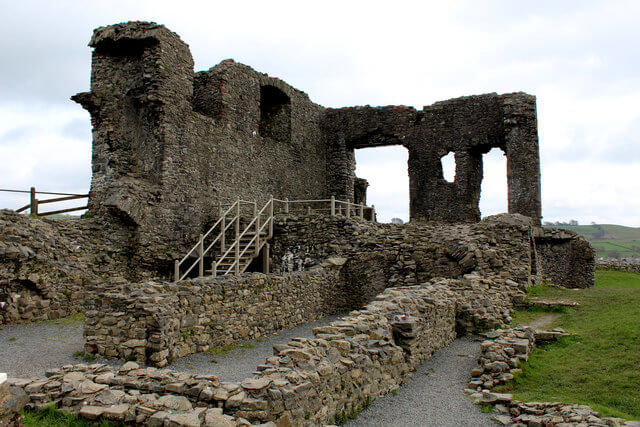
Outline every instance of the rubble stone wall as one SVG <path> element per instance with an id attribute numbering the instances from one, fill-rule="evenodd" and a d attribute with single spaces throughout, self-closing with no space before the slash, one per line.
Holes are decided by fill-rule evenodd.
<path id="1" fill-rule="evenodd" d="M 33 218 L 3 209 L 0 213 L 0 324 L 24 323 L 37 320 L 53 319 L 84 311 L 84 302 L 91 297 L 86 290 L 89 286 L 105 283 L 113 276 L 134 276 L 139 280 L 150 273 L 138 268 L 133 275 L 127 261 L 127 249 L 117 243 L 119 236 L 106 234 L 100 223 L 94 219 L 67 218 L 63 219 Z"/>
<path id="2" fill-rule="evenodd" d="M 402 286 L 386 289 L 363 308 L 354 311 L 340 320 L 314 330 L 314 338 L 297 338 L 287 344 L 274 346 L 274 355 L 257 368 L 258 374 L 239 383 L 221 382 L 214 376 L 196 376 L 167 369 L 143 368 L 130 362 L 120 368 L 98 365 L 67 366 L 47 373 L 48 379 L 13 381 L 29 394 L 31 408 L 38 408 L 50 401 L 92 419 L 102 418 L 153 425 L 189 420 L 190 425 L 205 425 L 207 417 L 232 421 L 231 417 L 264 422 L 274 420 L 281 425 L 317 425 L 338 422 L 380 396 L 396 389 L 419 364 L 455 338 L 458 319 L 467 319 L 471 332 L 480 328 L 502 326 L 510 321 L 511 304 L 525 298 L 515 283 L 498 279 L 490 280 L 471 274 L 459 279 L 439 279 L 416 286 Z M 186 283 L 172 289 L 184 299 L 190 299 Z M 137 288 L 143 294 L 156 295 L 147 288 L 160 286 L 147 284 Z M 206 283 L 195 282 L 190 285 L 203 291 Z"/>
<path id="3" fill-rule="evenodd" d="M 527 223 L 510 224 L 496 220 L 465 224 L 423 223 L 401 225 L 373 223 L 356 218 L 322 215 L 298 215 L 276 219 L 272 249 L 272 272 L 279 273 L 304 270 L 335 256 L 350 259 L 344 273 L 352 276 L 351 280 L 357 280 L 356 266 L 363 267 L 363 273 L 376 275 L 377 279 L 372 282 L 393 286 L 400 284 L 420 284 L 434 277 L 445 277 L 454 278 L 473 272 L 489 277 L 509 278 L 526 288 L 531 278 L 531 259 L 530 228 Z"/>
<path id="4" fill-rule="evenodd" d="M 615 270 L 636 272 L 640 273 L 640 262 L 635 263 L 626 261 L 619 260 L 615 261 L 607 260 L 597 260 L 596 263 L 596 267 L 602 269 L 606 269 Z"/>
<path id="5" fill-rule="evenodd" d="M 161 367 L 180 357 L 214 347 L 256 338 L 266 334 L 315 320 L 330 314 L 337 314 L 356 307 L 340 287 L 337 269 L 329 266 L 312 272 L 291 273 L 280 276 L 257 273 L 229 277 L 187 280 L 176 283 L 150 282 L 135 284 L 126 283 L 104 289 L 104 293 L 86 312 L 84 333 L 86 342 L 85 348 L 94 353 Z"/>
<path id="6" fill-rule="evenodd" d="M 535 231 L 535 243 L 538 262 L 542 270 L 543 277 L 558 285 L 568 288 L 584 288 L 593 286 L 595 279 L 595 251 L 586 239 L 574 232 L 560 229 L 537 227 Z"/>

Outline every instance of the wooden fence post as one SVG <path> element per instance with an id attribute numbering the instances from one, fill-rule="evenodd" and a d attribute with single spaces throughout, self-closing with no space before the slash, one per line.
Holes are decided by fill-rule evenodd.
<path id="1" fill-rule="evenodd" d="M 335 216 L 336 212 L 335 205 L 335 197 L 333 194 L 330 199 L 330 204 L 331 202 L 330 209 L 331 215 L 332 217 Z"/>
<path id="2" fill-rule="evenodd" d="M 31 187 L 30 190 L 30 214 L 38 216 L 38 201 L 36 197 L 36 191 L 35 187 Z"/>
<path id="3" fill-rule="evenodd" d="M 178 282 L 180 278 L 180 274 L 179 272 L 180 268 L 180 264 L 178 260 L 175 260 L 174 265 L 174 276 L 175 282 Z"/>
<path id="4" fill-rule="evenodd" d="M 268 274 L 270 269 L 270 244 L 266 243 L 263 250 L 263 254 L 262 263 L 263 273 Z"/>
<path id="5" fill-rule="evenodd" d="M 221 223 L 221 234 L 220 238 L 221 242 L 221 254 L 224 254 L 225 250 L 226 242 L 226 215 L 222 216 Z"/>
<path id="6" fill-rule="evenodd" d="M 269 207 L 269 216 L 270 220 L 269 227 L 269 231 L 268 238 L 269 238 L 273 237 L 273 233 L 274 215 L 274 204 L 273 197 L 271 194 L 270 198 Z"/>
<path id="7" fill-rule="evenodd" d="M 199 277 L 203 277 L 204 275 L 204 238 L 203 234 L 200 234 L 198 249 L 199 261 Z"/>
<path id="8" fill-rule="evenodd" d="M 287 214 L 289 213 L 289 199 L 287 198 L 285 198 L 284 209 L 284 213 Z"/>

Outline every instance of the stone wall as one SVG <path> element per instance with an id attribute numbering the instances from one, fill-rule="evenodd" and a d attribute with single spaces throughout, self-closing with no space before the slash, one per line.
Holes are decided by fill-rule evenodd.
<path id="1" fill-rule="evenodd" d="M 22 425 L 23 417 L 20 412 L 28 401 L 26 394 L 22 389 L 11 387 L 7 379 L 7 373 L 0 373 L 0 426 L 18 426 Z"/>
<path id="2" fill-rule="evenodd" d="M 584 288 L 593 286 L 595 279 L 595 251 L 586 239 L 574 232 L 560 229 L 537 227 L 534 232 L 538 261 L 543 273 L 544 278 L 558 285 L 568 288 Z"/>
<path id="3" fill-rule="evenodd" d="M 258 367 L 259 375 L 237 383 L 221 383 L 215 376 L 197 376 L 165 369 L 142 368 L 132 361 L 117 369 L 102 365 L 77 365 L 47 372 L 48 379 L 13 380 L 14 385 L 22 387 L 30 395 L 30 407 L 39 408 L 50 400 L 59 406 L 92 419 L 100 418 L 151 425 L 168 422 L 180 425 L 205 425 L 208 417 L 231 424 L 245 419 L 254 422 L 277 421 L 278 425 L 318 425 L 338 422 L 380 396 L 396 389 L 419 364 L 455 338 L 458 319 L 467 319 L 470 332 L 486 327 L 501 326 L 510 321 L 510 306 L 525 297 L 515 283 L 504 280 L 490 280 L 474 275 L 467 275 L 459 280 L 442 279 L 415 286 L 402 286 L 386 289 L 370 303 L 340 320 L 314 330 L 314 338 L 293 340 L 289 344 L 274 346 L 274 355 Z M 185 283 L 179 293 L 188 299 Z M 202 288 L 204 283 L 191 285 Z M 139 287 L 144 292 L 149 285 Z"/>
<path id="4" fill-rule="evenodd" d="M 94 138 L 90 212 L 107 219 L 113 229 L 134 228 L 129 242 L 135 246 L 141 258 L 172 258 L 195 240 L 207 222 L 217 215 L 217 205 L 237 197 L 262 203 L 271 195 L 280 198 L 304 199 L 329 197 L 325 181 L 327 166 L 324 140 L 318 125 L 323 108 L 311 102 L 307 95 L 279 80 L 257 72 L 247 66 L 227 60 L 208 70 L 194 74 L 192 57 L 188 47 L 178 36 L 163 26 L 151 23 L 126 23 L 96 29 L 90 43 L 93 48 L 91 91 L 73 97 L 91 113 Z"/>
<path id="5" fill-rule="evenodd" d="M 123 283 L 108 287 L 101 286 L 104 295 L 90 304 L 86 312 L 84 333 L 86 351 L 161 367 L 180 357 L 214 347 L 256 338 L 286 328 L 316 320 L 327 315 L 336 314 L 357 307 L 339 285 L 338 270 L 329 265 L 311 272 L 290 273 L 280 276 L 257 273 L 225 277 L 187 280 L 176 283 L 159 282 Z"/>
<path id="6" fill-rule="evenodd" d="M 280 273 L 307 269 L 330 257 L 343 257 L 349 260 L 344 273 L 357 282 L 360 273 L 356 269 L 367 275 L 376 275 L 376 279 L 370 279 L 376 289 L 399 284 L 420 284 L 434 277 L 456 278 L 472 271 L 487 277 L 493 276 L 511 279 L 526 288 L 531 279 L 531 261 L 530 226 L 526 223 L 509 223 L 499 220 L 462 224 L 430 223 L 412 223 L 403 225 L 374 223 L 357 218 L 333 217 L 325 215 L 297 215 L 279 218 L 275 222 L 272 247 L 273 273 Z"/>
<path id="7" fill-rule="evenodd" d="M 608 260 L 596 260 L 596 267 L 600 269 L 616 270 L 623 271 L 627 271 L 636 272 L 640 273 L 640 263 L 636 262 L 636 263 L 626 261 L 618 260 L 614 261 Z"/>
<path id="8" fill-rule="evenodd" d="M 409 152 L 408 169 L 410 180 L 410 219 L 457 221 L 480 221 L 479 201 L 483 167 L 482 155 L 494 148 L 500 148 L 507 158 L 509 212 L 531 217 L 538 226 L 541 216 L 540 174 L 535 97 L 523 93 L 491 94 L 463 97 L 436 103 L 419 111 L 409 107 L 398 106 L 380 107 L 353 107 L 328 110 L 323 122 L 325 131 L 334 147 L 331 151 L 330 163 L 335 166 L 330 180 L 335 184 L 333 188 L 337 197 L 348 198 L 352 195 L 354 163 L 352 157 L 353 149 L 394 145 L 403 145 Z M 447 182 L 443 176 L 441 158 L 450 153 L 455 153 L 456 173 L 454 182 Z"/>
<path id="9" fill-rule="evenodd" d="M 101 224 L 93 219 L 68 218 L 64 219 L 32 218 L 3 209 L 0 213 L 0 325 L 58 318 L 84 310 L 84 301 L 91 298 L 86 287 L 108 282 L 112 276 L 144 277 L 151 273 L 128 264 L 128 251 L 118 243 L 119 236 L 106 234 Z"/>
<path id="10" fill-rule="evenodd" d="M 306 94 L 281 81 L 227 59 L 209 70 L 194 73 L 190 49 L 177 35 L 161 25 L 147 22 L 131 22 L 96 28 L 89 44 L 93 49 L 90 91 L 72 97 L 91 113 L 93 128 L 93 146 L 90 212 L 105 220 L 105 226 L 123 236 L 122 244 L 131 247 L 140 262 L 175 258 L 196 241 L 197 237 L 217 214 L 218 203 L 238 197 L 263 202 L 271 195 L 281 199 L 325 199 L 332 195 L 342 200 L 366 200 L 366 185 L 355 177 L 355 148 L 397 144 L 408 148 L 412 219 L 455 221 L 479 221 L 478 204 L 482 174 L 482 155 L 494 147 L 502 148 L 508 159 L 509 211 L 530 216 L 538 223 L 540 216 L 540 185 L 535 97 L 522 93 L 485 95 L 459 98 L 424 107 L 421 111 L 401 106 L 328 109 L 313 103 Z M 448 184 L 442 176 L 441 157 L 455 151 L 457 166 L 456 181 Z"/>

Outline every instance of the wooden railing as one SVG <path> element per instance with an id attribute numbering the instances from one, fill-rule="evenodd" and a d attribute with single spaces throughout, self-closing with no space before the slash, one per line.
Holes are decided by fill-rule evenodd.
<path id="1" fill-rule="evenodd" d="M 219 274 L 225 275 L 230 273 L 237 274 L 243 273 L 263 248 L 268 251 L 269 247 L 267 242 L 273 235 L 274 216 L 278 214 L 325 212 L 333 216 L 360 217 L 375 221 L 375 207 L 336 200 L 333 196 L 329 199 L 309 200 L 282 200 L 271 197 L 259 211 L 257 203 L 238 199 L 230 205 L 219 205 L 219 218 L 205 234 L 201 234 L 197 242 L 182 259 L 174 261 L 174 281 L 184 280 L 198 265 L 198 277 L 203 277 L 205 273 L 205 258 L 211 258 L 211 268 L 210 272 L 213 277 Z M 263 269 L 268 273 L 268 252 L 264 258 Z M 228 237 L 232 237 L 232 242 L 227 242 Z M 243 214 L 249 207 L 250 212 Z M 246 225 L 242 223 L 244 218 Z"/>
<path id="2" fill-rule="evenodd" d="M 16 210 L 15 212 L 20 213 L 29 209 L 29 214 L 39 216 L 44 216 L 58 214 L 88 209 L 88 205 L 80 207 L 68 208 L 45 212 L 39 212 L 39 206 L 43 204 L 60 202 L 78 199 L 88 198 L 90 194 L 78 194 L 66 193 L 48 192 L 36 191 L 35 187 L 31 187 L 30 191 L 1 189 L 2 192 L 25 193 L 30 194 L 30 203 Z M 37 194 L 58 195 L 63 197 L 42 200 L 37 198 Z"/>

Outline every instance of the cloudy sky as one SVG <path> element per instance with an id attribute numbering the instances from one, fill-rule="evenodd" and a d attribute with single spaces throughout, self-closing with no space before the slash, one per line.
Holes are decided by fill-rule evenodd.
<path id="1" fill-rule="evenodd" d="M 130 20 L 149 20 L 161 23 L 179 34 L 190 47 L 198 70 L 206 69 L 228 57 L 284 80 L 309 94 L 313 101 L 328 107 L 360 105 L 409 105 L 418 107 L 462 95 L 524 91 L 537 96 L 542 178 L 543 217 L 545 221 L 570 220 L 640 226 L 640 2 L 634 1 L 414 1 L 224 1 L 108 1 L 0 1 L 0 188 L 71 192 L 87 193 L 90 182 L 91 129 L 88 114 L 68 96 L 89 89 L 90 51 L 87 44 L 94 27 Z M 382 220 L 408 217 L 407 153 L 403 147 L 361 150 L 357 151 L 358 175 L 370 180 L 369 202 L 375 204 Z M 481 210 L 484 215 L 506 211 L 506 162 L 498 150 L 486 155 Z M 0 193 L 0 207 L 16 208 L 28 202 L 25 197 Z"/>

